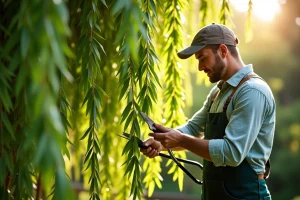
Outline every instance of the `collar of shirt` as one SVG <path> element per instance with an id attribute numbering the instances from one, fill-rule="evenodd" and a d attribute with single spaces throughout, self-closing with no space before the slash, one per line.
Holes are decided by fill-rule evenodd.
<path id="1" fill-rule="evenodd" d="M 226 89 L 230 84 L 232 87 L 236 87 L 243 78 L 247 75 L 253 73 L 253 69 L 252 64 L 248 64 L 242 68 L 237 72 L 229 79 L 225 82 L 224 81 L 220 81 L 217 86 L 222 90 Z"/>

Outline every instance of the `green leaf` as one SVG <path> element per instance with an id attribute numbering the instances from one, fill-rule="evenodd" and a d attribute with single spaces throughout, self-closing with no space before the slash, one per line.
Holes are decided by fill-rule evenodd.
<path id="1" fill-rule="evenodd" d="M 91 29 L 93 29 L 93 16 L 90 12 L 89 20 L 89 24 Z"/>
<path id="2" fill-rule="evenodd" d="M 131 122 L 132 122 L 133 117 L 134 113 L 134 111 L 132 111 L 127 118 L 125 123 L 124 128 L 126 130 Z"/>
<path id="3" fill-rule="evenodd" d="M 101 153 L 99 145 L 97 141 L 94 142 L 94 147 L 96 150 L 96 152 Z"/>
<path id="4" fill-rule="evenodd" d="M 62 118 L 63 123 L 65 126 L 66 132 L 69 126 L 70 129 L 71 127 L 72 129 L 71 125 L 66 117 L 63 113 L 60 113 Z"/>
<path id="5" fill-rule="evenodd" d="M 97 111 L 98 113 L 97 108 L 94 103 L 93 108 L 93 122 L 95 126 L 96 131 L 98 128 Z"/>
<path id="6" fill-rule="evenodd" d="M 96 23 L 94 24 L 98 32 L 101 32 L 101 30 L 100 26 Z"/>
<path id="7" fill-rule="evenodd" d="M 14 131 L 14 130 L 8 118 L 7 119 L 7 115 L 3 112 L 1 112 L 1 116 L 2 120 L 3 121 L 6 128 L 10 134 L 13 139 L 14 140 L 15 140 Z"/>
<path id="8" fill-rule="evenodd" d="M 109 97 L 107 94 L 101 87 L 97 86 L 96 85 L 97 90 L 95 91 L 100 95 L 98 96 L 105 97 Z"/>
<path id="9" fill-rule="evenodd" d="M 82 107 L 84 105 L 86 101 L 90 98 L 92 90 L 92 86 L 87 93 L 82 104 Z"/>
<path id="10" fill-rule="evenodd" d="M 97 5 L 96 7 L 95 2 L 92 1 L 92 4 L 93 12 L 97 12 Z"/>
<path id="11" fill-rule="evenodd" d="M 96 54 L 99 61 L 101 60 L 100 54 L 98 49 L 97 48 L 97 47 L 94 42 L 92 42 L 92 46 L 94 50 L 95 55 Z"/>
<path id="12" fill-rule="evenodd" d="M 0 86 L 1 91 L 0 93 L 0 97 L 3 103 L 6 110 L 8 111 L 13 107 L 12 102 L 10 98 L 10 96 L 8 92 L 7 88 L 2 88 L 2 86 Z"/>
<path id="13" fill-rule="evenodd" d="M 92 126 L 90 126 L 86 131 L 82 137 L 81 136 L 80 140 L 83 140 L 90 132 L 92 128 Z"/>
<path id="14" fill-rule="evenodd" d="M 184 175 L 182 171 L 180 170 L 176 173 L 178 173 L 178 180 L 179 190 L 182 191 L 183 189 L 183 183 Z"/>
<path id="15" fill-rule="evenodd" d="M 98 40 L 97 40 L 94 36 L 93 41 L 97 42 L 94 44 L 96 44 L 101 48 L 102 52 L 106 55 L 105 49 L 104 48 Z"/>
<path id="16" fill-rule="evenodd" d="M 154 191 L 155 187 L 155 185 L 153 181 L 152 180 L 149 184 L 148 191 L 148 197 L 151 197 Z"/>
<path id="17" fill-rule="evenodd" d="M 126 81 L 124 81 L 122 85 L 122 89 L 119 96 L 119 100 L 121 100 L 124 96 L 125 92 L 128 92 L 129 88 L 129 85 L 130 79 L 126 79 Z"/>
<path id="18" fill-rule="evenodd" d="M 159 188 L 160 188 L 161 190 L 162 186 L 161 182 L 159 178 L 154 178 L 154 180 L 156 184 L 158 187 Z"/>
<path id="19" fill-rule="evenodd" d="M 132 101 L 130 101 L 125 108 L 122 113 L 121 119 L 121 123 L 127 118 L 129 113 L 132 108 Z"/>
<path id="20" fill-rule="evenodd" d="M 125 172 L 124 175 L 125 177 L 129 172 L 129 178 L 130 176 L 133 171 L 134 167 L 134 162 L 135 164 L 134 159 L 131 159 L 128 166 L 127 167 Z"/>
<path id="21" fill-rule="evenodd" d="M 125 5 L 127 1 L 121 0 L 117 0 L 115 4 L 112 9 L 112 12 L 114 15 L 120 11 Z"/>
<path id="22" fill-rule="evenodd" d="M 129 141 L 128 141 L 123 149 L 122 154 L 123 155 L 130 151 L 131 149 L 131 145 Z"/>

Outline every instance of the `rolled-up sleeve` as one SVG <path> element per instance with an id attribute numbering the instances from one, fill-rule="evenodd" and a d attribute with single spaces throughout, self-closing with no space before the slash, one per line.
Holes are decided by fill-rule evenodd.
<path id="1" fill-rule="evenodd" d="M 217 166 L 238 166 L 245 158 L 249 152 L 255 141 L 263 124 L 264 118 L 266 116 L 270 106 L 268 101 L 266 97 L 262 92 L 257 89 L 249 87 L 247 87 L 242 90 L 236 94 L 236 97 L 234 97 L 229 105 L 234 107 L 230 116 L 229 122 L 227 126 L 225 131 L 225 135 L 223 139 L 209 140 L 209 151 L 212 162 Z"/>
<path id="2" fill-rule="evenodd" d="M 224 149 L 223 144 L 224 146 L 224 142 L 223 139 L 217 139 L 213 140 L 210 140 L 209 143 L 209 151 L 212 162 L 216 165 L 214 166 L 226 166 L 225 164 L 224 155 L 222 149 Z"/>

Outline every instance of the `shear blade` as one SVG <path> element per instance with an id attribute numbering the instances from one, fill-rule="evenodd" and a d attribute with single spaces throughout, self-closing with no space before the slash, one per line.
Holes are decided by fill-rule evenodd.
<path id="1" fill-rule="evenodd" d="M 149 118 L 145 113 L 141 112 L 140 112 L 142 117 L 144 120 L 148 125 L 150 130 L 155 131 L 156 131 L 156 129 L 154 125 L 155 124 L 152 119 Z"/>

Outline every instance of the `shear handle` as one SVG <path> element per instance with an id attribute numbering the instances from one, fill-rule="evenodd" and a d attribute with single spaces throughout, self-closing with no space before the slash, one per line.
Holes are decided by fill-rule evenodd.
<path id="1" fill-rule="evenodd" d="M 198 162 L 192 160 L 184 159 L 176 157 L 175 157 L 178 161 L 193 165 L 198 167 L 202 169 L 203 169 L 203 165 Z M 159 153 L 159 156 L 170 159 L 172 159 L 170 155 L 162 153 Z"/>

